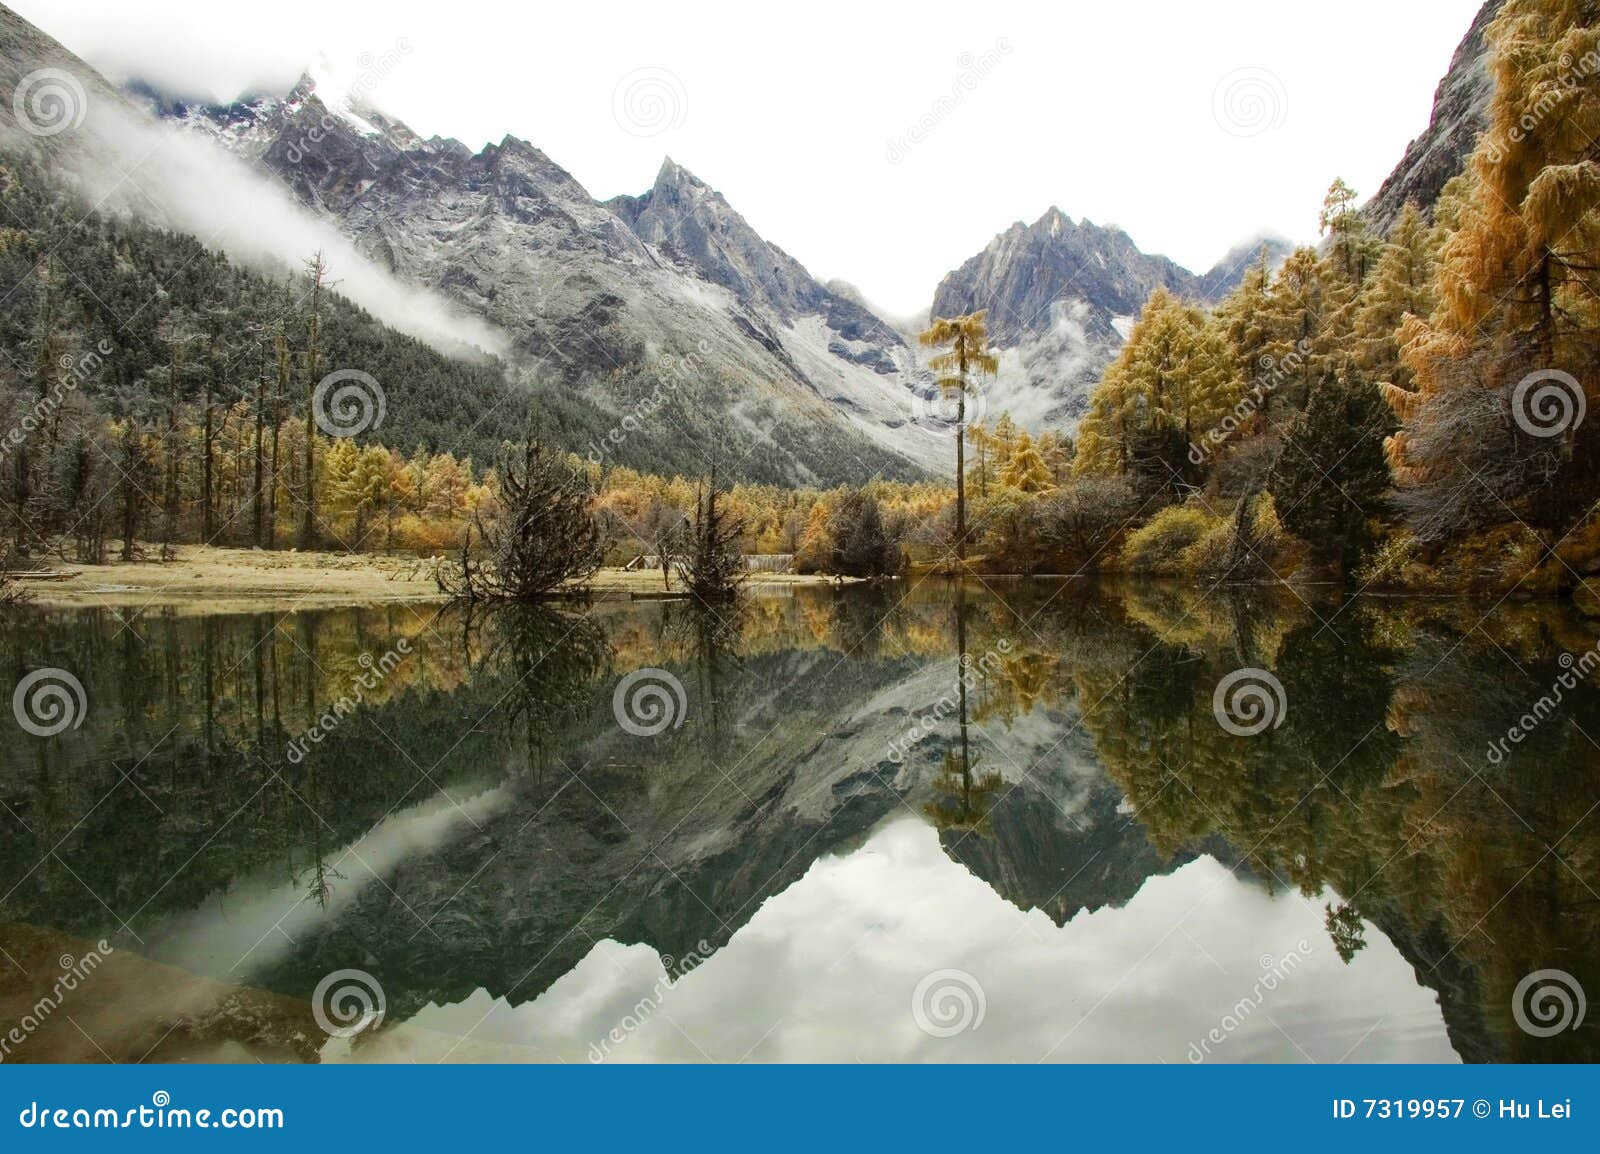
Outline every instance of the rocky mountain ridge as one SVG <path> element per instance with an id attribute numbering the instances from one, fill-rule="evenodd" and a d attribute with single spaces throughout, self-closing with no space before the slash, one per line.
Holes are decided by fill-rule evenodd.
<path id="1" fill-rule="evenodd" d="M 590 417 L 589 447 L 604 458 L 645 468 L 700 471 L 713 457 L 738 476 L 792 485 L 949 473 L 949 430 L 937 421 L 933 386 L 904 322 L 886 321 L 842 282 L 821 283 L 790 255 L 761 236 L 712 186 L 667 157 L 649 190 L 600 202 L 550 156 L 513 135 L 474 151 L 457 140 L 422 136 L 359 98 L 309 73 L 287 92 L 217 105 L 188 104 L 137 82 L 125 88 L 134 103 L 244 159 L 279 182 L 301 207 L 347 234 L 363 255 L 401 280 L 430 289 L 509 334 L 515 382 L 571 397 Z M 1072 426 L 1150 292 L 1158 286 L 1209 305 L 1228 293 L 1263 246 L 1275 264 L 1291 247 L 1275 236 L 1248 241 L 1201 275 L 1140 249 L 1122 229 L 1073 219 L 1053 206 L 1034 223 L 1016 222 L 943 279 L 931 300 L 933 316 L 987 309 L 1003 367 L 977 407 L 979 419 L 1005 410 L 1030 427 Z M 1471 148 L 1492 92 L 1483 33 L 1504 0 L 1488 0 L 1458 49 L 1436 97 L 1433 120 L 1369 206 L 1383 228 L 1408 198 L 1429 206 Z M 92 83 L 98 105 L 105 87 L 93 70 L 9 10 L 0 9 L 7 68 L 64 67 Z M 634 428 L 621 442 L 592 437 L 593 415 Z"/>
<path id="2" fill-rule="evenodd" d="M 1490 50 L 1484 33 L 1503 5 L 1505 0 L 1486 0 L 1454 54 L 1448 69 L 1437 87 L 1430 121 L 1424 132 L 1410 143 L 1403 158 L 1366 207 L 1370 220 L 1379 231 L 1387 232 L 1409 200 L 1429 211 L 1447 182 L 1461 172 L 1486 122 L 1494 85 L 1489 69 Z"/>
<path id="3" fill-rule="evenodd" d="M 139 89 L 154 112 L 205 135 L 277 177 L 304 207 L 337 223 L 367 256 L 404 279 L 433 288 L 511 334 L 514 362 L 530 377 L 558 381 L 623 420 L 667 386 L 672 401 L 632 435 L 687 445 L 685 472 L 720 458 L 726 471 L 781 483 L 832 484 L 878 476 L 906 478 L 949 469 L 940 428 L 918 420 L 919 396 L 932 390 L 901 335 L 870 311 L 822 286 L 794 259 L 759 236 L 717 191 L 668 158 L 650 191 L 601 203 L 542 150 L 512 135 L 475 153 L 457 140 L 422 137 L 374 108 L 323 89 L 307 74 L 288 94 L 214 106 L 188 105 Z"/>
<path id="4" fill-rule="evenodd" d="M 1017 222 L 941 281 L 932 303 L 933 316 L 952 316 L 987 308 L 991 339 L 1002 352 L 1000 373 L 990 385 L 985 406 L 989 414 L 1005 410 L 1028 426 L 1072 425 L 1086 408 L 1089 393 L 1121 346 L 1147 296 L 1158 287 L 1209 305 L 1228 294 L 1264 246 L 1271 264 L 1279 263 L 1292 247 L 1279 237 L 1261 237 L 1236 247 L 1216 266 L 1199 276 L 1163 256 L 1143 253 L 1123 229 L 1073 219 L 1054 206 L 1032 224 Z"/>

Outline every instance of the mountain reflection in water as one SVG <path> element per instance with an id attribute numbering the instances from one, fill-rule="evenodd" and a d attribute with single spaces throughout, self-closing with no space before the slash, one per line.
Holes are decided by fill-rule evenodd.
<path id="1" fill-rule="evenodd" d="M 4 1060 L 589 1060 L 1568 1061 L 1600 1058 L 1600 1016 L 1545 1037 L 1519 1027 L 1512 995 L 1530 972 L 1559 969 L 1589 993 L 1599 991 L 1600 693 L 1585 682 L 1530 727 L 1521 721 L 1597 634 L 1568 608 L 1362 599 L 1324 604 L 1162 587 L 1043 584 L 797 591 L 714 616 L 681 602 L 614 603 L 473 617 L 431 606 L 217 617 L 25 610 L 0 633 L 5 686 L 44 666 L 73 672 L 89 702 L 82 726 L 48 738 L 15 730 L 0 749 L 0 1022 L 33 1021 Z M 1240 669 L 1267 671 L 1283 688 L 1276 724 L 1242 737 L 1217 722 L 1216 686 Z M 350 1037 L 330 1036 L 325 978 L 347 970 L 381 991 L 383 1018 Z M 42 1014 L 65 957 L 84 958 L 104 939 L 109 955 L 91 977 Z M 638 670 L 658 693 L 621 725 L 619 683 Z M 1527 732 L 1496 762 L 1487 753 L 1515 723 Z"/>

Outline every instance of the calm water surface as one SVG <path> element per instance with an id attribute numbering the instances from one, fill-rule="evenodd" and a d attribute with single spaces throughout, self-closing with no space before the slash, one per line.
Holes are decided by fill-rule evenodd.
<path id="1" fill-rule="evenodd" d="M 1600 1012 L 1552 1033 L 1548 969 L 1574 989 L 1600 994 L 1600 693 L 1585 680 L 1600 627 L 1562 607 L 1359 599 L 1329 602 L 1156 587 L 1018 584 L 763 595 L 718 618 L 679 602 L 622 602 L 472 617 L 436 606 L 216 616 L 166 611 L 26 611 L 0 629 L 0 687 L 46 668 L 72 674 L 84 695 L 62 699 L 77 724 L 43 737 L 22 726 L 14 701 L 0 753 L 0 1024 L 18 1023 L 3 1060 L 527 1061 L 1560 1061 L 1600 1059 Z"/>

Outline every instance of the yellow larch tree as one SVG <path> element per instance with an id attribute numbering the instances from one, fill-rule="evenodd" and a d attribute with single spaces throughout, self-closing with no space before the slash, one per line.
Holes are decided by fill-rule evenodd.
<path id="1" fill-rule="evenodd" d="M 947 350 L 930 357 L 929 367 L 936 375 L 936 386 L 955 398 L 957 403 L 955 432 L 956 454 L 957 517 L 955 549 L 958 562 L 964 562 L 966 545 L 965 444 L 966 398 L 977 394 L 976 376 L 998 373 L 999 357 L 989 348 L 986 324 L 986 309 L 956 318 L 935 318 L 927 330 L 919 334 L 919 343 L 926 347 Z"/>
<path id="2" fill-rule="evenodd" d="M 1412 505 L 1411 522 L 1442 537 L 1469 532 L 1482 518 L 1484 505 L 1514 510 L 1514 516 L 1554 541 L 1600 496 L 1600 454 L 1594 441 L 1600 421 L 1581 419 L 1596 400 L 1596 340 L 1600 330 L 1600 112 L 1600 7 L 1582 0 L 1508 0 L 1488 30 L 1495 88 L 1487 125 L 1469 162 L 1466 186 L 1454 213 L 1456 227 L 1439 253 L 1438 304 L 1429 318 L 1409 318 L 1399 340 L 1416 391 L 1391 386 L 1384 393 L 1404 425 L 1389 444 L 1390 463 Z M 1477 507 L 1452 510 L 1425 495 L 1451 492 L 1460 473 Z M 1569 381 L 1565 398 L 1544 388 L 1552 379 Z M 1514 411 L 1543 401 L 1546 411 Z M 1529 435 L 1546 417 L 1557 423 Z M 1523 387 L 1536 378 L 1543 382 L 1536 392 Z"/>
<path id="3" fill-rule="evenodd" d="M 1126 342 L 1093 394 L 1090 408 L 1079 429 L 1073 472 L 1079 475 L 1109 475 L 1148 474 L 1158 489 L 1188 481 L 1190 448 L 1237 402 L 1241 387 L 1234 356 L 1217 324 L 1210 321 L 1201 310 L 1158 287 L 1151 295 Z"/>

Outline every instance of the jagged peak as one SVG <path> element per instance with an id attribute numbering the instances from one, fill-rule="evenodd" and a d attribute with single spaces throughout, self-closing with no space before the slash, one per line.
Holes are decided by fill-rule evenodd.
<path id="1" fill-rule="evenodd" d="M 287 102 L 302 101 L 310 99 L 317 95 L 317 81 L 308 68 L 303 70 L 297 80 L 282 98 Z"/>
<path id="2" fill-rule="evenodd" d="M 485 144 L 479 155 L 492 157 L 502 155 L 526 158 L 542 168 L 567 179 L 573 179 L 565 170 L 540 149 L 529 141 L 507 132 L 498 143 L 492 141 Z"/>
<path id="3" fill-rule="evenodd" d="M 706 182 L 697 176 L 692 171 L 674 161 L 670 156 L 665 156 L 656 178 L 654 188 L 683 188 L 715 194 L 715 190 Z"/>
<path id="4" fill-rule="evenodd" d="M 1094 234 L 1115 234 L 1126 236 L 1126 232 L 1114 224 L 1102 226 L 1097 225 L 1086 217 L 1076 220 L 1057 205 L 1051 205 L 1039 218 L 1031 222 L 1020 220 L 1015 221 L 1006 231 L 995 238 L 998 243 L 1003 237 L 1033 234 L 1042 234 L 1052 238 L 1067 234 L 1086 232 Z"/>
<path id="5" fill-rule="evenodd" d="M 330 114 L 345 122 L 347 126 L 366 136 L 390 136 L 396 133 L 411 140 L 419 140 L 409 127 L 386 116 L 365 99 L 361 76 L 352 77 L 325 55 L 320 54 L 303 69 L 299 78 L 284 98 L 287 104 L 316 102 Z"/>

